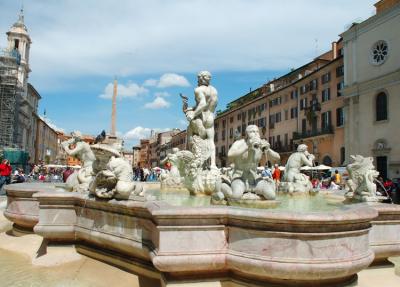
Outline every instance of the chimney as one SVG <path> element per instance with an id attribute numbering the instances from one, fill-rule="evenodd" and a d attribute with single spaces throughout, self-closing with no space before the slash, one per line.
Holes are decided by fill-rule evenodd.
<path id="1" fill-rule="evenodd" d="M 376 9 L 376 14 L 378 14 L 393 7 L 394 6 L 400 3 L 400 0 L 381 0 L 374 4 L 374 5 Z"/>
<path id="2" fill-rule="evenodd" d="M 112 103 L 112 111 L 111 126 L 111 130 L 110 135 L 115 137 L 116 135 L 116 106 L 117 88 L 117 80 L 115 77 L 114 82 L 113 92 Z"/>
<path id="3" fill-rule="evenodd" d="M 335 42 L 332 42 L 332 58 L 333 56 L 332 60 L 336 59 L 337 57 L 337 42 L 333 41 Z"/>

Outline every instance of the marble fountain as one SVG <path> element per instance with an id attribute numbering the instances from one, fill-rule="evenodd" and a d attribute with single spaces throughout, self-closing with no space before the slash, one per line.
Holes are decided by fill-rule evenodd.
<path id="1" fill-rule="evenodd" d="M 279 155 L 271 149 L 267 141 L 260 139 L 257 126 L 248 126 L 245 139 L 238 139 L 227 153 L 234 166 L 230 175 L 222 175 L 215 165 L 215 147 L 213 141 L 213 118 L 218 92 L 209 84 L 211 76 L 208 72 L 200 72 L 196 94 L 196 107 L 188 108 L 187 98 L 183 96 L 183 109 L 189 123 L 188 129 L 189 151 L 175 150 L 167 157 L 178 170 L 163 178 L 163 186 L 173 185 L 172 191 L 140 186 L 132 180 L 131 173 L 116 150 L 100 143 L 87 147 L 75 133 L 75 149 L 79 149 L 80 158 L 85 158 L 83 168 L 64 186 L 29 183 L 7 185 L 7 205 L 4 215 L 12 222 L 15 234 L 34 233 L 53 244 L 72 243 L 80 253 L 149 279 L 152 286 L 186 286 L 190 283 L 203 282 L 219 284 L 214 286 L 335 286 L 356 280 L 357 273 L 373 264 L 385 262 L 389 256 L 400 256 L 400 206 L 378 203 L 372 180 L 375 174 L 371 159 L 357 156 L 349 167 L 350 177 L 346 196 L 339 202 L 321 194 L 311 195 L 309 183 L 299 170 L 302 165 L 313 165 L 313 156 L 307 152 L 307 146 L 301 145 L 289 158 L 283 183 L 278 187 L 271 180 L 257 176 L 256 169 L 261 156 L 267 156 L 270 161 L 279 161 Z M 78 151 L 68 148 L 72 141 L 63 145 L 68 153 L 77 155 Z M 188 191 L 173 191 L 177 185 L 184 186 Z"/>

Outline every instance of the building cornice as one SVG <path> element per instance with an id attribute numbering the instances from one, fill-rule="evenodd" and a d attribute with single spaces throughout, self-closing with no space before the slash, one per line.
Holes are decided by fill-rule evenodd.
<path id="1" fill-rule="evenodd" d="M 343 38 L 343 42 L 347 42 L 351 40 L 361 34 L 365 33 L 374 28 L 395 17 L 400 14 L 400 4 L 398 4 L 393 7 L 385 11 L 379 13 L 371 17 L 360 23 L 354 25 L 346 31 L 339 35 Z"/>
<path id="2" fill-rule="evenodd" d="M 343 91 L 345 97 L 353 97 L 367 92 L 379 90 L 396 84 L 400 84 L 400 69 L 395 71 L 376 78 L 359 83 L 354 83 L 353 85 L 345 87 Z"/>

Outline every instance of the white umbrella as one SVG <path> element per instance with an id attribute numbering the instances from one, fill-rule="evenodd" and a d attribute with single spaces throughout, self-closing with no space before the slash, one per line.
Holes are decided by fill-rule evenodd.
<path id="1" fill-rule="evenodd" d="M 313 168 L 316 170 L 328 170 L 332 168 L 329 166 L 327 166 L 322 164 L 320 165 L 319 165 Z"/>
<path id="2" fill-rule="evenodd" d="M 301 170 L 313 170 L 313 167 L 308 166 L 304 166 L 299 169 Z"/>

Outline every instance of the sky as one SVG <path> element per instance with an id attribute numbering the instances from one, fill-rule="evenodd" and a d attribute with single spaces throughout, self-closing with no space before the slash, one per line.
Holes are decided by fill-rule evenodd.
<path id="1" fill-rule="evenodd" d="M 0 47 L 7 47 L 6 33 L 16 20 L 23 3 L 25 20 L 32 42 L 30 56 L 31 71 L 29 81 L 41 95 L 38 114 L 44 115 L 52 125 L 68 133 L 77 129 L 85 134 L 97 135 L 104 129 L 109 132 L 111 125 L 111 100 L 113 79 L 118 78 L 117 125 L 117 134 L 124 138 L 126 150 L 138 143 L 139 139 L 149 136 L 151 130 L 160 131 L 176 128 L 185 129 L 186 125 L 179 93 L 185 94 L 193 105 L 193 90 L 197 83 L 196 76 L 199 71 L 207 70 L 212 73 L 212 85 L 218 90 L 219 102 L 217 109 L 224 110 L 227 103 L 259 87 L 264 83 L 310 61 L 318 55 L 330 49 L 332 42 L 354 22 L 365 20 L 374 14 L 373 4 L 378 0 L 284 0 L 278 1 L 266 0 L 89 0 L 0 0 Z"/>

